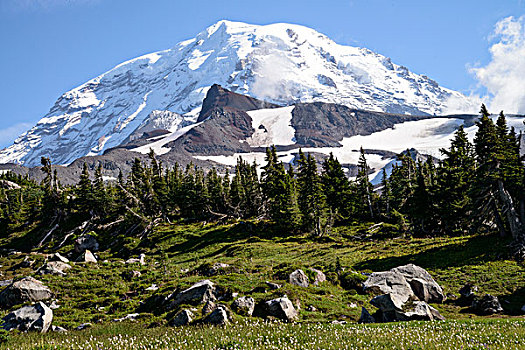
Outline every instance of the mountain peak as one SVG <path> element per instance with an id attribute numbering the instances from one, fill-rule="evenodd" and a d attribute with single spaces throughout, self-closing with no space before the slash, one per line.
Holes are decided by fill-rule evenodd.
<path id="1" fill-rule="evenodd" d="M 289 105 L 301 102 L 329 102 L 367 110 L 416 115 L 431 115 L 445 113 L 452 98 L 455 106 L 462 105 L 464 110 L 477 110 L 463 94 L 442 87 L 426 76 L 414 74 L 404 67 L 391 62 L 389 58 L 365 49 L 340 45 L 312 29 L 300 25 L 281 23 L 257 25 L 221 20 L 189 40 L 183 41 L 171 49 L 148 54 L 122 63 L 111 70 L 62 95 L 48 113 L 31 129 L 19 137 L 12 146 L 0 152 L 0 163 L 14 162 L 29 165 L 38 165 L 42 156 L 50 157 L 54 163 L 67 164 L 82 156 L 102 154 L 107 149 L 117 147 L 146 122 L 154 110 L 164 116 L 177 115 L 177 123 L 164 122 L 183 129 L 203 118 L 202 105 L 210 86 L 216 83 L 233 93 L 247 95 L 251 98 L 279 105 Z M 235 104 L 244 99 L 227 95 Z"/>

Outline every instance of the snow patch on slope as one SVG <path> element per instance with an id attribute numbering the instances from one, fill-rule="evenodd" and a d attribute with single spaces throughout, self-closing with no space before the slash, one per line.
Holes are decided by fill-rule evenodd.
<path id="1" fill-rule="evenodd" d="M 255 130 L 254 134 L 245 141 L 252 147 L 267 147 L 273 145 L 291 145 L 295 144 L 295 129 L 291 126 L 292 112 L 295 106 L 290 106 L 286 107 L 269 109 L 263 109 L 246 112 L 252 119 L 252 126 Z"/>
<path id="2" fill-rule="evenodd" d="M 130 150 L 144 154 L 148 154 L 152 148 L 156 155 L 161 155 L 169 152 L 171 148 L 164 146 L 169 143 L 176 140 L 190 130 L 197 126 L 203 122 L 199 122 L 182 128 L 165 136 L 160 139 L 157 137 L 152 138 L 151 140 L 154 141 L 146 145 L 131 149 Z"/>

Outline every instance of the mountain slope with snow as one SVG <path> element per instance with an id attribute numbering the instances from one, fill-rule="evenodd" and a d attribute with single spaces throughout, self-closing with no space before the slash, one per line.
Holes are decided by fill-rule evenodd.
<path id="1" fill-rule="evenodd" d="M 82 156 L 102 154 L 107 149 L 119 146 L 139 128 L 148 129 L 148 120 L 158 120 L 158 115 L 175 120 L 163 120 L 162 125 L 169 125 L 171 133 L 195 124 L 204 97 L 211 84 L 217 83 L 236 92 L 285 106 L 293 103 L 319 101 L 341 104 L 354 108 L 404 114 L 441 114 L 447 111 L 452 101 L 455 107 L 474 112 L 478 106 L 472 106 L 467 98 L 459 93 L 442 87 L 428 77 L 411 73 L 407 68 L 392 63 L 390 59 L 367 49 L 340 45 L 312 29 L 292 24 L 274 24 L 262 26 L 225 21 L 220 21 L 200 33 L 193 39 L 182 42 L 171 49 L 150 54 L 125 62 L 61 96 L 46 116 L 39 121 L 36 126 L 20 136 L 13 145 L 0 152 L 0 163 L 12 162 L 32 166 L 39 164 L 41 156 L 50 157 L 54 163 L 67 164 Z"/>

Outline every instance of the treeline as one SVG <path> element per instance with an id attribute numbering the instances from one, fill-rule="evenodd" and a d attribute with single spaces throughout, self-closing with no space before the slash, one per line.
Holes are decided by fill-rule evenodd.
<path id="1" fill-rule="evenodd" d="M 408 152 L 400 155 L 390 174 L 383 173 L 382 184 L 375 189 L 369 181 L 370 171 L 362 148 L 356 178 L 350 181 L 338 160 L 332 155 L 326 158 L 319 169 L 315 157 L 300 151 L 295 166 L 285 164 L 279 161 L 275 147 L 267 148 L 266 162 L 259 175 L 256 164 L 250 164 L 240 158 L 232 174 L 219 174 L 216 169 L 206 171 L 191 164 L 183 168 L 178 165 L 166 169 L 151 150 L 147 165 L 135 158 L 130 174 L 125 179 L 121 173 L 116 181 L 104 182 L 100 165 L 91 180 L 86 164 L 77 185 L 62 186 L 48 159 L 42 158 L 42 169 L 46 176 L 40 185 L 25 178 L 8 173 L 3 175 L 4 186 L 0 191 L 0 229 L 7 234 L 37 222 L 47 233 L 50 229 L 62 231 L 82 222 L 95 222 L 106 227 L 117 225 L 129 234 L 148 231 L 157 222 L 184 219 L 198 221 L 237 219 L 254 219 L 269 220 L 289 234 L 308 233 L 318 236 L 329 234 L 332 226 L 358 222 L 388 222 L 398 226 L 399 230 L 418 235 L 464 234 L 486 230 L 497 230 L 503 235 L 511 235 L 515 241 L 514 252 L 523 257 L 525 213 L 525 170 L 520 154 L 520 138 L 513 128 L 508 128 L 505 116 L 501 113 L 494 124 L 486 108 L 482 106 L 480 119 L 476 123 L 478 128 L 473 143 L 469 142 L 463 126 L 458 127 L 449 149 L 442 149 L 442 160 L 430 157 L 424 162 L 414 160 Z M 17 183 L 21 188 L 14 188 L 8 183 Z"/>

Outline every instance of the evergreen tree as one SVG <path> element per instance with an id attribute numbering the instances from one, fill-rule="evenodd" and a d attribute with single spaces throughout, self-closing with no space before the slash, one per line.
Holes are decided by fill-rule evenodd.
<path id="1" fill-rule="evenodd" d="M 362 216 L 372 219 L 374 218 L 374 213 L 372 201 L 373 199 L 373 186 L 369 180 L 369 175 L 370 169 L 367 163 L 364 151 L 362 147 L 360 149 L 360 157 L 358 163 L 358 172 L 356 180 L 359 202 L 359 211 Z"/>
<path id="2" fill-rule="evenodd" d="M 331 152 L 329 156 L 323 163 L 323 169 L 321 177 L 321 181 L 323 186 L 323 191 L 325 195 L 327 204 L 334 216 L 338 220 L 344 220 L 349 218 L 352 211 L 353 201 L 353 197 L 351 194 L 350 182 L 345 174 L 341 165 Z"/>

